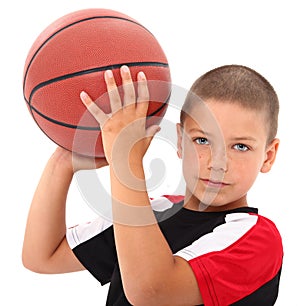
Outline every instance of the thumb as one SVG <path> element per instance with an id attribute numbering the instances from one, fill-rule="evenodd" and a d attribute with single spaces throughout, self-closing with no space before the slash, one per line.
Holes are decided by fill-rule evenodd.
<path id="1" fill-rule="evenodd" d="M 161 130 L 160 126 L 156 125 L 152 125 L 146 129 L 146 138 L 150 138 L 150 142 L 152 140 L 155 135 L 156 134 Z"/>

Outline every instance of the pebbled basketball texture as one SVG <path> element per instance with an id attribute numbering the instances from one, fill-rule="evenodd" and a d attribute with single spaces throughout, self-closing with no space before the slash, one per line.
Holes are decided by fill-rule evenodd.
<path id="1" fill-rule="evenodd" d="M 166 111 L 171 91 L 171 80 L 168 62 L 163 50 L 154 35 L 138 22 L 132 18 L 122 13 L 105 9 L 88 9 L 71 13 L 62 17 L 51 24 L 39 35 L 29 51 L 25 64 L 23 78 L 23 88 L 24 98 L 33 118 L 42 131 L 53 141 L 60 146 L 66 149 L 86 156 L 103 157 L 104 155 L 99 125 L 82 103 L 79 96 L 82 90 L 86 91 L 97 104 L 106 112 L 110 112 L 110 107 L 103 75 L 105 70 L 109 69 L 113 71 L 117 84 L 121 87 L 121 80 L 118 69 L 125 64 L 130 67 L 134 82 L 139 71 L 144 71 L 148 80 L 150 100 L 147 118 L 147 124 L 159 124 Z M 120 87 L 120 95 L 123 89 Z"/>

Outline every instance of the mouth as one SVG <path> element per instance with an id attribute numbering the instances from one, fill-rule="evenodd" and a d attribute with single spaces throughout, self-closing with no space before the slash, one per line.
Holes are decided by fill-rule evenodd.
<path id="1" fill-rule="evenodd" d="M 224 187 L 229 186 L 229 184 L 225 182 L 215 181 L 208 179 L 200 179 L 203 183 L 209 187 L 213 188 L 217 188 L 219 189 Z"/>

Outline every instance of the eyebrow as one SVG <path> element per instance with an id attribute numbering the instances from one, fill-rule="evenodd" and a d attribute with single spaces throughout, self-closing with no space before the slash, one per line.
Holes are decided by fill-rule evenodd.
<path id="1" fill-rule="evenodd" d="M 247 136 L 243 137 L 236 137 L 232 138 L 232 140 L 237 141 L 250 141 L 255 142 L 258 140 L 255 138 L 250 136 Z"/>
<path id="2" fill-rule="evenodd" d="M 212 136 L 214 134 L 207 132 L 206 132 L 198 128 L 192 128 L 188 130 L 189 134 L 191 132 L 196 132 L 201 133 L 208 136 Z"/>

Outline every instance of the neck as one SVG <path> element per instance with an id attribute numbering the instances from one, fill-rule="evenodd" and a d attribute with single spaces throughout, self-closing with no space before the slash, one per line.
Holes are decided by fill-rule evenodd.
<path id="1" fill-rule="evenodd" d="M 245 195 L 237 200 L 234 201 L 229 203 L 221 204 L 213 204 L 209 205 L 202 202 L 194 195 L 192 194 L 187 190 L 185 196 L 184 208 L 197 211 L 212 212 L 217 212 L 221 211 L 230 210 L 242 207 L 246 207 L 248 206 L 247 201 L 247 195 Z"/>

